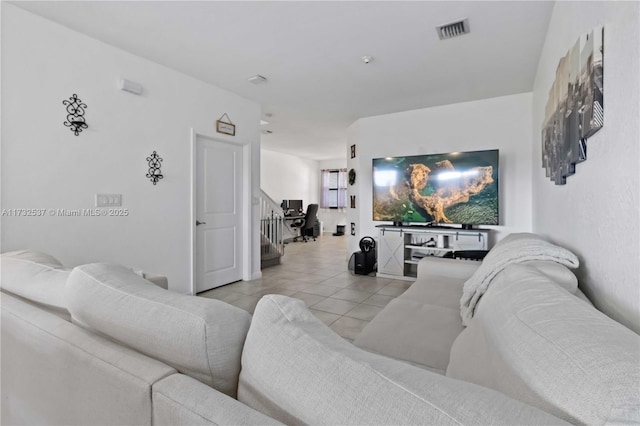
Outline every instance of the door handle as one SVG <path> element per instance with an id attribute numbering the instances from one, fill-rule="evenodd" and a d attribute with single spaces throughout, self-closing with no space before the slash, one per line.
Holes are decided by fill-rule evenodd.
<path id="1" fill-rule="evenodd" d="M 196 226 L 202 225 L 207 223 L 205 222 L 201 222 L 197 220 L 196 221 Z"/>

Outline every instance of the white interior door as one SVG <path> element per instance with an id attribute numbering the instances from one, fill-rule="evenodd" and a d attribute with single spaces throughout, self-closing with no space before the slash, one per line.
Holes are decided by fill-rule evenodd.
<path id="1" fill-rule="evenodd" d="M 197 136 L 196 145 L 196 292 L 201 292 L 242 279 L 242 230 L 243 150 L 242 146 Z"/>

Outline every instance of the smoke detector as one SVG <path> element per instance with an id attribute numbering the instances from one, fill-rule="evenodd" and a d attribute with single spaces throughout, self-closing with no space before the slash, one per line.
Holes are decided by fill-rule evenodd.
<path id="1" fill-rule="evenodd" d="M 440 40 L 448 39 L 466 34 L 470 32 L 469 24 L 468 23 L 468 19 L 465 19 L 447 24 L 441 25 L 436 27 L 438 34 Z"/>
<path id="2" fill-rule="evenodd" d="M 371 56 L 365 55 L 367 56 L 363 56 L 361 59 L 363 63 L 368 64 L 373 60 L 373 57 Z"/>

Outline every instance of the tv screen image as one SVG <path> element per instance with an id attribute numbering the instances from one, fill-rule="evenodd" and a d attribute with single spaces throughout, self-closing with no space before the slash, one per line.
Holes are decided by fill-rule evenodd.
<path id="1" fill-rule="evenodd" d="M 420 223 L 428 222 L 473 225 L 499 225 L 499 194 L 498 187 L 499 165 L 499 150 L 487 150 L 485 151 L 462 152 L 373 159 L 373 221 L 411 222 Z"/>

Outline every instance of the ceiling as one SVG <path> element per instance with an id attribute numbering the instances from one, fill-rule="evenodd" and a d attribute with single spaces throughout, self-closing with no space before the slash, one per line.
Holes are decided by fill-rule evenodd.
<path id="1" fill-rule="evenodd" d="M 145 1 L 52 1 L 14 2 L 17 6 L 135 54 L 230 91 L 260 104 L 271 135 L 261 134 L 262 148 L 316 160 L 345 157 L 346 128 L 358 118 L 531 91 L 553 4 L 545 1 L 448 1 L 261 1 L 255 2 L 181 1 L 167 2 Z M 471 34 L 440 41 L 435 26 L 468 18 Z M 264 75 L 268 81 L 256 85 L 246 80 L 256 74 Z M 365 54 L 374 57 L 368 65 L 361 60 Z"/>

